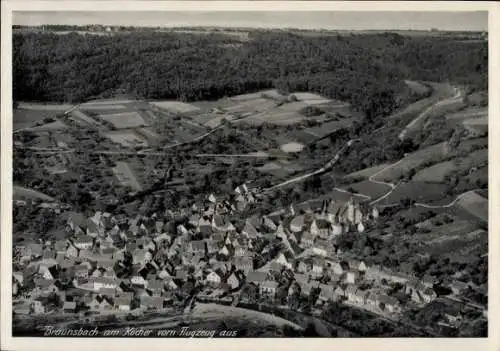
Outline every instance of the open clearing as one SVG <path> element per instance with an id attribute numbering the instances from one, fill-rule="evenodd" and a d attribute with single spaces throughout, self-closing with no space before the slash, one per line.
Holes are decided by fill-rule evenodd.
<path id="1" fill-rule="evenodd" d="M 119 182 L 124 186 L 130 186 L 133 190 L 138 191 L 142 190 L 142 186 L 139 183 L 137 179 L 131 169 L 128 163 L 124 162 L 117 162 L 116 167 L 112 168 L 112 169 L 116 176 Z"/>
<path id="2" fill-rule="evenodd" d="M 104 136 L 108 138 L 114 142 L 122 145 L 126 147 L 148 146 L 147 140 L 143 137 L 139 135 L 133 130 L 121 130 L 119 131 L 108 131 L 104 133 L 103 132 Z"/>
<path id="3" fill-rule="evenodd" d="M 201 109 L 200 108 L 191 104 L 186 103 L 178 101 L 153 101 L 155 102 L 151 102 L 151 104 L 157 107 L 167 111 L 174 114 L 186 114 L 190 113 L 197 112 Z"/>
<path id="4" fill-rule="evenodd" d="M 332 101 L 330 99 L 326 99 L 326 98 L 318 94 L 313 93 L 309 92 L 294 92 L 289 95 L 291 95 L 295 96 L 299 101 L 310 100 L 323 100 L 328 102 Z"/>
<path id="5" fill-rule="evenodd" d="M 146 123 L 142 116 L 137 112 L 124 112 L 126 113 L 121 113 L 105 115 L 99 115 L 99 118 L 113 125 L 115 128 L 120 129 L 140 127 L 146 126 Z"/>
<path id="6" fill-rule="evenodd" d="M 280 146 L 280 149 L 285 152 L 288 153 L 293 153 L 300 152 L 304 149 L 304 145 L 300 143 L 294 142 L 289 142 L 291 143 L 284 144 Z"/>

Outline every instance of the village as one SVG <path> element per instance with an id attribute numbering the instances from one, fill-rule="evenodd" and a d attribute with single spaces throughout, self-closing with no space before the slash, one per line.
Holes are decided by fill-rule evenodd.
<path id="1" fill-rule="evenodd" d="M 153 311 L 168 314 L 172 307 L 183 306 L 191 299 L 234 305 L 249 304 L 273 305 L 306 313 L 319 313 L 324 305 L 332 301 L 373 313 L 389 320 L 397 320 L 406 309 L 426 306 L 438 297 L 433 287 L 438 283 L 432 276 L 417 277 L 376 265 L 369 265 L 337 247 L 336 242 L 341 235 L 356 236 L 379 219 L 379 209 L 352 200 L 341 202 L 326 199 L 320 208 L 297 211 L 292 206 L 279 216 L 254 216 L 244 219 L 244 225 L 237 228 L 229 218 L 247 204 L 255 201 L 255 194 L 243 183 L 226 198 L 216 198 L 212 193 L 204 203 L 193 204 L 191 208 L 134 218 L 108 213 L 96 212 L 91 216 L 55 209 L 66 220 L 66 240 L 25 242 L 14 246 L 13 294 L 15 315 L 33 318 L 54 315 L 94 316 L 113 315 L 121 317 Z M 450 287 L 456 300 L 468 288 L 467 284 L 455 280 Z M 457 327 L 461 319 L 460 313 L 444 315 L 441 323 Z"/>

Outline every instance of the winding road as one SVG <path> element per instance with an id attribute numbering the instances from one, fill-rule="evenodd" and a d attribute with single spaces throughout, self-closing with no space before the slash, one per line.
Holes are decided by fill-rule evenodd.
<path id="1" fill-rule="evenodd" d="M 410 129 L 414 127 L 415 124 L 428 115 L 434 110 L 439 107 L 447 105 L 455 102 L 462 98 L 462 92 L 459 88 L 453 87 L 455 94 L 450 98 L 439 101 L 432 105 L 427 108 L 408 124 L 404 129 L 399 135 L 398 137 L 400 140 L 404 140 Z"/>

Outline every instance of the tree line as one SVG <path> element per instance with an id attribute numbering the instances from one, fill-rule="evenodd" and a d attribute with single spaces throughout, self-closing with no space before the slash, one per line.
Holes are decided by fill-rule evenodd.
<path id="1" fill-rule="evenodd" d="M 307 37 L 285 32 L 257 31 L 250 36 L 251 40 L 241 43 L 238 38 L 215 33 L 204 35 L 184 33 L 134 32 L 109 36 L 82 35 L 74 33 L 59 35 L 51 33 L 13 33 L 14 100 L 78 102 L 90 97 L 107 97 L 120 93 L 151 99 L 176 99 L 185 101 L 212 100 L 228 96 L 271 88 L 287 91 L 308 91 L 317 92 L 331 98 L 347 101 L 370 117 L 388 114 L 403 103 L 401 99 L 404 79 L 439 81 L 451 81 L 467 84 L 478 90 L 487 89 L 487 42 L 463 42 L 447 38 L 413 37 L 390 33 Z M 242 45 L 237 48 L 222 45 L 237 42 Z"/>

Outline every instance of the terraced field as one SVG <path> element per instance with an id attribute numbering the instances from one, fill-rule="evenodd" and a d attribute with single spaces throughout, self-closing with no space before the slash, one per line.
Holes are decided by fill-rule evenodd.
<path id="1" fill-rule="evenodd" d="M 438 162 L 447 155 L 448 151 L 446 148 L 446 143 L 443 142 L 412 153 L 408 155 L 399 161 L 394 163 L 392 167 L 386 169 L 377 175 L 377 180 L 396 180 L 407 172 L 420 166 L 425 163 L 434 162 Z"/>

